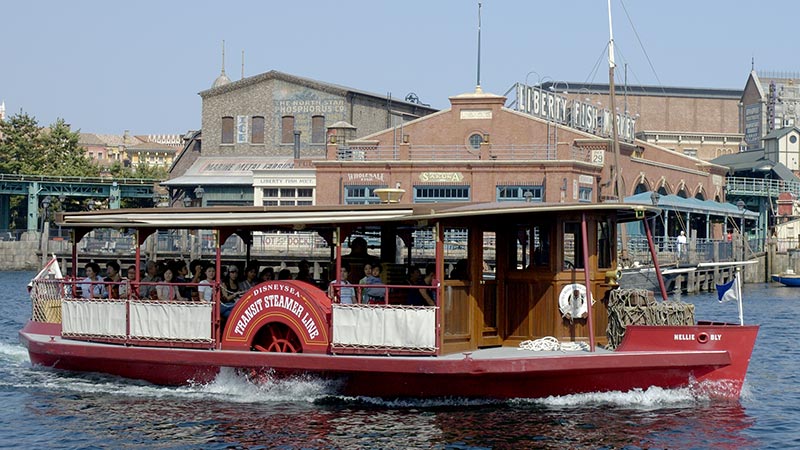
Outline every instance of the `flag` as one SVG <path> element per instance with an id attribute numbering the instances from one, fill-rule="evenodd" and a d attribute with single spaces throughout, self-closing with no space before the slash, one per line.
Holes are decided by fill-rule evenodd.
<path id="1" fill-rule="evenodd" d="M 736 276 L 729 282 L 721 285 L 717 284 L 716 287 L 718 295 L 719 302 L 722 303 L 734 300 L 738 301 L 738 290 L 735 285 L 736 283 Z"/>

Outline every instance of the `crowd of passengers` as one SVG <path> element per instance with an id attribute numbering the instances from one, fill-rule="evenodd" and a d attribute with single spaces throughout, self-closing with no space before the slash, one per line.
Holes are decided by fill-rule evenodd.
<path id="1" fill-rule="evenodd" d="M 387 289 L 381 275 L 382 265 L 377 259 L 370 258 L 359 261 L 355 256 L 343 261 L 340 277 L 329 282 L 323 271 L 322 280 L 315 280 L 311 273 L 311 266 L 307 260 L 299 261 L 295 275 L 289 268 L 280 269 L 276 274 L 274 267 L 267 267 L 261 270 L 259 263 L 254 261 L 246 266 L 243 277 L 239 273 L 239 265 L 229 265 L 221 276 L 220 291 L 223 317 L 227 315 L 241 296 L 255 285 L 272 280 L 296 280 L 312 284 L 326 291 L 333 301 L 345 304 L 383 304 L 387 302 L 386 296 L 391 292 L 402 292 L 405 297 L 403 304 L 417 306 L 433 306 L 437 303 L 433 283 L 435 267 L 432 263 L 426 266 L 424 274 L 418 266 L 409 267 L 405 284 L 416 287 L 405 289 Z M 85 276 L 75 284 L 75 296 L 85 298 L 129 298 L 174 301 L 212 301 L 216 274 L 216 266 L 201 260 L 195 260 L 187 264 L 184 260 L 161 261 L 147 261 L 143 274 L 139 274 L 139 284 L 133 282 L 137 279 L 137 269 L 135 265 L 128 266 L 123 274 L 118 263 L 114 261 L 106 262 L 104 274 L 98 263 L 91 262 L 85 264 Z M 450 276 L 456 276 L 461 264 L 456 264 Z"/>

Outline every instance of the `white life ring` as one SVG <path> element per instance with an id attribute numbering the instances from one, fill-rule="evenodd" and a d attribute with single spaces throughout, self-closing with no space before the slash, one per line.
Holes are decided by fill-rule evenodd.
<path id="1" fill-rule="evenodd" d="M 562 316 L 568 320 L 579 319 L 584 319 L 588 317 L 587 294 L 586 287 L 581 284 L 575 283 L 564 286 L 559 296 L 559 308 Z"/>

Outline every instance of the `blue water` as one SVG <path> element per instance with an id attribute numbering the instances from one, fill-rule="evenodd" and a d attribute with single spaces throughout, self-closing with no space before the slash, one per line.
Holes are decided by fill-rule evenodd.
<path id="1" fill-rule="evenodd" d="M 31 367 L 26 351 L 19 345 L 17 334 L 30 312 L 24 285 L 35 274 L 26 272 L 0 272 L 0 375 L 0 448 L 173 448 L 180 449 L 271 448 L 427 448 L 477 449 L 496 448 L 655 448 L 688 449 L 722 448 L 733 449 L 800 448 L 800 385 L 798 381 L 798 318 L 800 314 L 800 290 L 763 284 L 744 286 L 746 322 L 762 324 L 741 400 L 725 401 L 696 397 L 686 390 L 649 389 L 643 392 L 593 394 L 550 398 L 536 401 L 474 402 L 455 400 L 431 402 L 390 402 L 334 396 L 324 382 L 312 379 L 256 386 L 232 373 L 223 373 L 210 385 L 170 388 L 100 375 L 72 374 Z M 711 293 L 682 298 L 695 303 L 698 319 L 738 321 L 736 304 L 719 304 Z"/>

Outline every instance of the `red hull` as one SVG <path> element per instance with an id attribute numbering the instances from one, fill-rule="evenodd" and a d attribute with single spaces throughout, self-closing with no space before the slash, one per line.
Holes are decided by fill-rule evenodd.
<path id="1" fill-rule="evenodd" d="M 708 325 L 688 327 L 631 327 L 619 349 L 614 352 L 546 353 L 516 352 L 506 356 L 483 358 L 479 354 L 438 357 L 347 356 L 323 354 L 294 354 L 142 347 L 90 343 L 60 338 L 60 325 L 29 322 L 20 333 L 20 340 L 28 348 L 32 364 L 67 370 L 105 373 L 167 385 L 212 381 L 221 367 L 269 369 L 279 376 L 307 374 L 339 380 L 337 393 L 390 398 L 412 397 L 530 398 L 600 391 L 625 391 L 653 386 L 672 388 L 689 386 L 696 382 L 711 382 L 721 388 L 713 393 L 729 397 L 739 396 L 758 330 L 757 326 Z"/>

